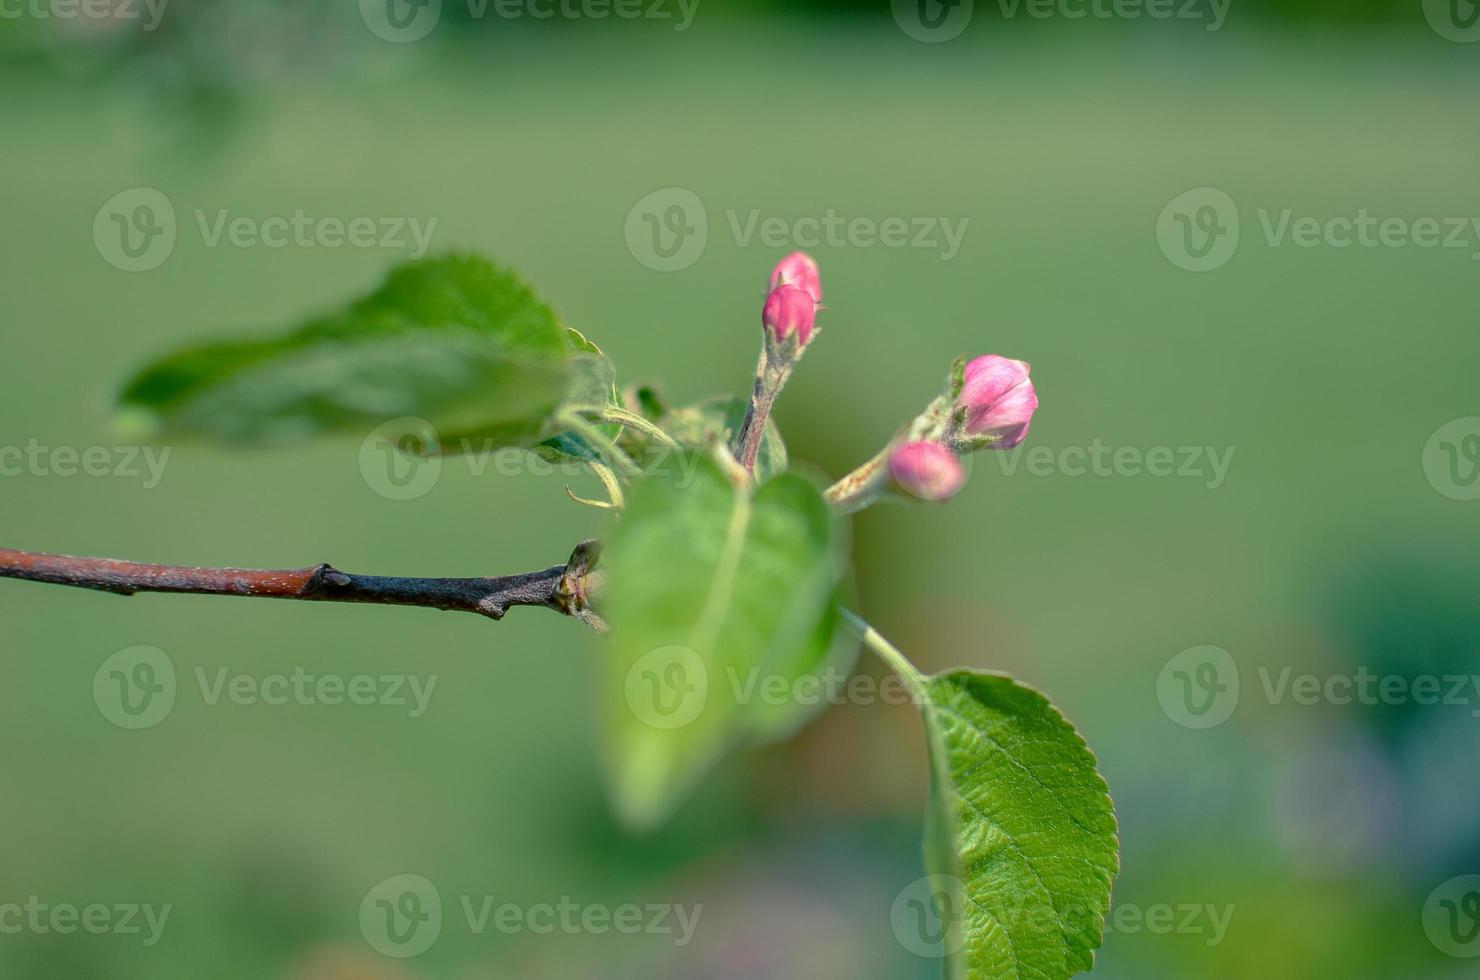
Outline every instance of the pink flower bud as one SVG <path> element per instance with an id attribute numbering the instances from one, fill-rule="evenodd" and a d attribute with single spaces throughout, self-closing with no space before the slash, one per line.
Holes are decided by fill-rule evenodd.
<path id="1" fill-rule="evenodd" d="M 817 263 L 805 252 L 797 251 L 786 256 L 774 268 L 770 279 L 769 288 L 774 289 L 782 285 L 791 285 L 801 288 L 811 295 L 817 304 L 822 302 L 822 291 Z"/>
<path id="2" fill-rule="evenodd" d="M 985 355 L 974 359 L 965 366 L 964 385 L 957 404 L 966 409 L 964 432 L 968 438 L 991 439 L 990 448 L 1010 449 L 1021 443 L 1028 433 L 1030 421 L 1039 403 L 1030 377 L 1030 366 L 1025 362 L 992 355 Z"/>
<path id="3" fill-rule="evenodd" d="M 807 344 L 813 332 L 817 303 L 812 295 L 801 288 L 791 285 L 782 285 L 773 289 L 766 298 L 763 309 L 763 326 L 771 337 L 779 344 L 795 333 L 800 347 Z"/>
<path id="4" fill-rule="evenodd" d="M 896 482 L 905 490 L 918 498 L 934 501 L 945 500 L 958 492 L 965 481 L 964 470 L 954 453 L 938 443 L 920 441 L 903 444 L 893 450 L 889 462 L 890 472 Z"/>

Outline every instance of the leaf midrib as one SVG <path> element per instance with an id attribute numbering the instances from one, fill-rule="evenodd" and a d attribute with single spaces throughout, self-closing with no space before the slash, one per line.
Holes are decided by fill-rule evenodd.
<path id="1" fill-rule="evenodd" d="M 749 496 L 743 489 L 731 486 L 733 506 L 725 534 L 723 549 L 708 591 L 703 609 L 690 634 L 690 646 L 697 651 L 712 651 L 730 607 L 742 557 L 752 509 Z"/>

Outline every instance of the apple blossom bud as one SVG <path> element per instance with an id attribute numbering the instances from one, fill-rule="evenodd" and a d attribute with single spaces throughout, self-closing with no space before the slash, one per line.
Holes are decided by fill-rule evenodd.
<path id="1" fill-rule="evenodd" d="M 1020 444 L 1027 435 L 1032 417 L 1038 405 L 1035 389 L 1030 379 L 1030 366 L 1025 362 L 992 355 L 976 357 L 965 366 L 963 386 L 957 399 L 957 408 L 964 411 L 964 422 L 953 443 L 963 443 L 956 448 L 983 448 L 1010 449 Z"/>
<path id="2" fill-rule="evenodd" d="M 813 332 L 817 303 L 812 295 L 800 287 L 791 285 L 782 285 L 775 288 L 768 294 L 763 307 L 763 325 L 770 339 L 779 344 L 795 333 L 799 346 L 806 346 Z"/>
<path id="3" fill-rule="evenodd" d="M 822 291 L 817 263 L 805 252 L 797 251 L 786 256 L 774 268 L 770 278 L 769 289 L 774 289 L 782 285 L 791 285 L 802 289 L 811 295 L 817 304 L 822 302 Z"/>
<path id="4" fill-rule="evenodd" d="M 964 483 L 965 475 L 961 463 L 951 451 L 938 443 L 920 441 L 902 444 L 892 451 L 889 461 L 890 472 L 897 484 L 912 495 L 925 500 L 938 501 L 947 499 L 957 493 Z"/>

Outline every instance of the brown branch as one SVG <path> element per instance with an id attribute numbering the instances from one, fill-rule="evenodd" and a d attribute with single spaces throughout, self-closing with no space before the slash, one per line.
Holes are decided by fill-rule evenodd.
<path id="1" fill-rule="evenodd" d="M 151 592 L 228 595 L 335 602 L 350 602 L 429 607 L 444 610 L 475 612 L 498 621 L 513 606 L 543 606 L 577 618 L 601 632 L 606 626 L 590 605 L 592 571 L 600 555 L 601 545 L 595 540 L 579 543 L 566 564 L 528 573 L 488 578 L 417 578 L 351 575 L 324 564 L 293 570 L 259 570 L 171 566 L 0 549 L 0 576 L 104 591 L 122 595 Z"/>

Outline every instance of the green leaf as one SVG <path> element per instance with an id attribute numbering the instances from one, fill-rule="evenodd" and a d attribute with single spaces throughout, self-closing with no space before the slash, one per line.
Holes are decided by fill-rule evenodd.
<path id="1" fill-rule="evenodd" d="M 619 527 L 605 554 L 609 585 L 602 610 L 611 623 L 613 640 L 604 664 L 602 744 L 618 813 L 633 826 L 648 827 L 661 821 L 702 774 L 732 747 L 778 729 L 775 720 L 758 711 L 767 677 L 789 677 L 799 658 L 798 649 L 815 640 L 842 570 L 841 526 L 815 487 L 799 477 L 781 476 L 753 490 L 732 485 L 712 458 L 690 456 L 691 473 L 678 466 L 657 468 L 635 484 Z"/>
<path id="2" fill-rule="evenodd" d="M 622 402 L 617 390 L 614 366 L 601 349 L 577 330 L 567 327 L 565 331 L 565 339 L 572 356 L 572 366 L 571 381 L 567 389 L 564 401 L 567 406 L 580 407 L 588 406 L 597 407 L 610 405 L 621 406 Z"/>
<path id="3" fill-rule="evenodd" d="M 760 742 L 778 741 L 792 735 L 831 704 L 823 695 L 838 693 L 838 685 L 845 682 L 855 666 L 859 649 L 857 638 L 846 626 L 839 613 L 839 606 L 848 600 L 840 588 L 807 637 L 792 647 L 789 655 L 778 657 L 772 667 L 773 674 L 786 678 L 801 696 L 774 701 L 762 698 L 755 701 L 747 713 L 747 721 L 755 741 Z M 829 687 L 800 684 L 809 678 Z"/>
<path id="4" fill-rule="evenodd" d="M 1004 675 L 961 670 L 922 679 L 921 695 L 933 771 L 930 815 L 927 824 L 927 864 L 938 882 L 950 882 L 950 915 L 943 941 L 946 980 L 1059 979 L 1092 969 L 1110 902 L 1111 885 L 1119 865 L 1116 821 L 1108 789 L 1083 738 L 1042 694 Z"/>
<path id="5" fill-rule="evenodd" d="M 474 255 L 457 255 L 412 262 L 392 270 L 383 285 L 342 312 L 319 318 L 281 336 L 209 344 L 180 351 L 149 366 L 127 385 L 119 402 L 125 418 L 144 422 L 150 429 L 181 435 L 202 435 L 233 442 L 280 443 L 331 431 L 359 432 L 401 416 L 423 418 L 437 430 L 443 451 L 471 448 L 475 438 L 487 445 L 529 445 L 546 434 L 547 420 L 561 403 L 571 383 L 573 352 L 552 311 L 514 274 Z"/>
<path id="6" fill-rule="evenodd" d="M 628 387 L 625 401 L 635 410 L 652 421 L 657 422 L 668 412 L 668 407 L 658 387 L 650 382 Z"/>
<path id="7" fill-rule="evenodd" d="M 663 426 L 677 441 L 693 446 L 704 446 L 716 439 L 730 444 L 743 423 L 748 406 L 748 400 L 735 396 L 718 396 L 668 413 L 661 422 Z M 787 449 L 773 419 L 768 417 L 756 463 L 756 479 L 761 482 L 786 472 L 788 465 Z"/>
<path id="8" fill-rule="evenodd" d="M 563 402 L 568 408 L 597 408 L 623 405 L 616 386 L 614 366 L 599 347 L 574 328 L 565 328 L 565 336 L 571 355 L 571 376 Z M 553 461 L 569 458 L 583 461 L 600 462 L 602 457 L 583 436 L 574 432 L 562 431 L 539 443 L 533 451 L 542 458 Z M 598 427 L 613 439 L 620 434 L 621 426 L 612 423 Z"/>

